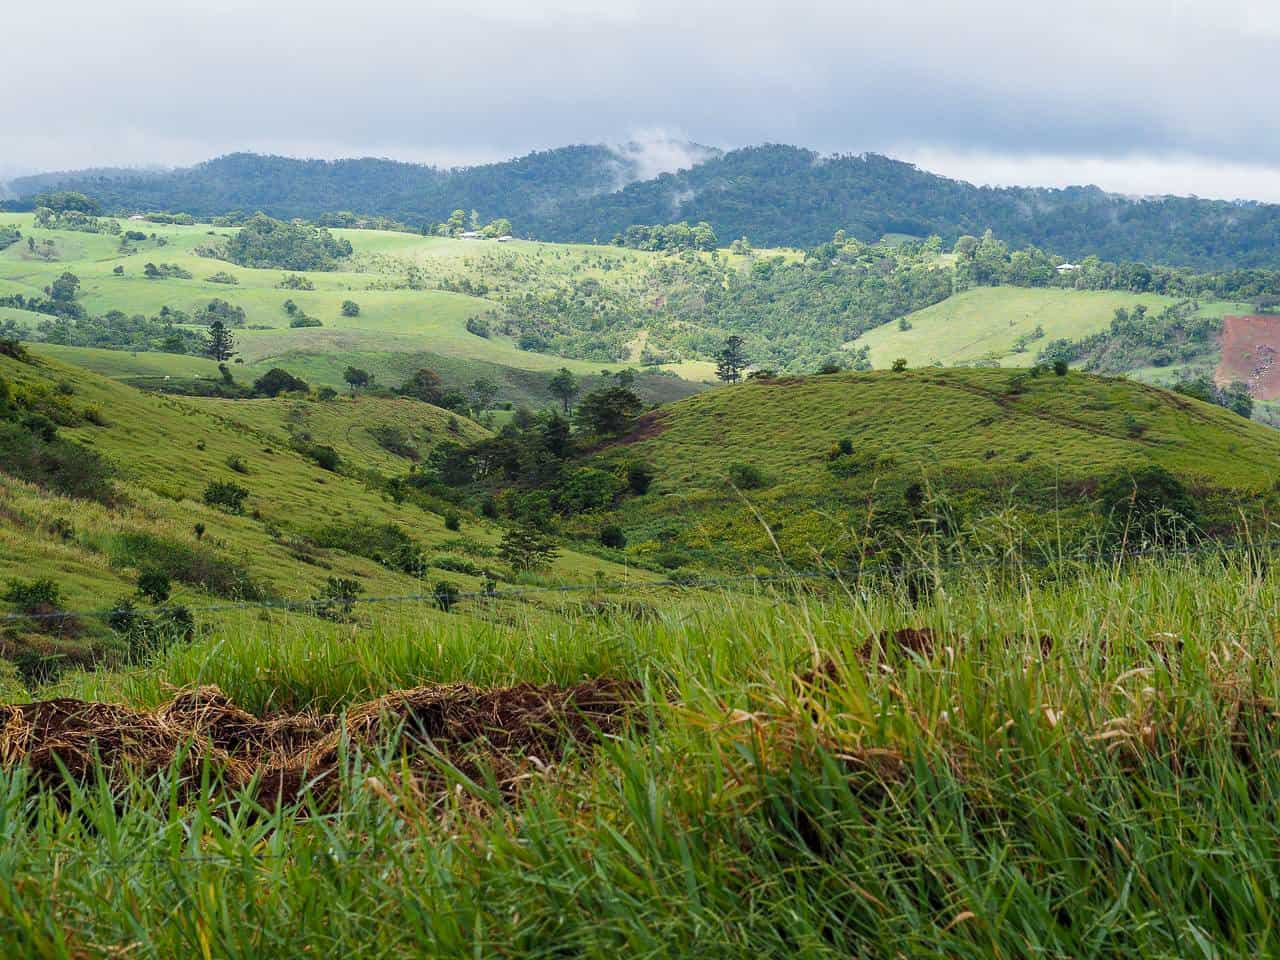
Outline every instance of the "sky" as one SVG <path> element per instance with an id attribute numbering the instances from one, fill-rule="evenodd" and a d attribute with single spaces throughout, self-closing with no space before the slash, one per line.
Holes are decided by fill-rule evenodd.
<path id="1" fill-rule="evenodd" d="M 380 156 L 450 165 L 485 162 L 570 143 L 646 142 L 655 170 L 687 160 L 671 142 L 685 140 L 726 148 L 767 142 L 792 143 L 827 153 L 881 152 L 976 183 L 1038 185 L 1089 183 L 1130 194 L 1173 193 L 1280 201 L 1280 126 L 1273 117 L 1280 4 L 1259 0 L 914 0 L 910 3 L 858 0 L 606 0 L 367 0 L 357 5 L 311 0 L 45 0 L 0 11 L 5 67 L 0 93 L 0 176 L 93 166 L 183 165 L 239 149 L 313 157 Z"/>

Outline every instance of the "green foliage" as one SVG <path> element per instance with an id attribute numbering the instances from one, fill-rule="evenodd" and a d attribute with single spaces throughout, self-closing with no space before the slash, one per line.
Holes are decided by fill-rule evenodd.
<path id="1" fill-rule="evenodd" d="M 611 472 L 593 468 L 582 468 L 572 472 L 557 484 L 552 493 L 553 504 L 560 512 L 577 514 L 594 512 L 610 507 L 626 488 L 626 482 Z"/>
<path id="2" fill-rule="evenodd" d="M 615 383 L 601 387 L 584 396 L 574 413 L 576 422 L 582 430 L 591 435 L 603 438 L 617 437 L 630 430 L 643 408 L 643 402 L 637 394 L 627 387 Z"/>
<path id="3" fill-rule="evenodd" d="M 650 251 L 678 252 L 685 250 L 713 251 L 718 245 L 718 239 L 712 227 L 705 221 L 701 221 L 691 228 L 687 221 L 671 224 L 650 226 L 635 224 L 628 226 L 625 231 L 614 238 L 613 243 L 618 246 Z"/>
<path id="4" fill-rule="evenodd" d="M 61 591 L 54 579 L 43 577 L 31 580 L 11 579 L 7 582 L 4 592 L 0 595 L 0 599 L 17 607 L 24 612 L 36 612 L 43 608 L 55 608 L 61 606 L 63 600 Z"/>
<path id="5" fill-rule="evenodd" d="M 724 346 L 716 355 L 717 371 L 717 377 L 722 381 L 728 383 L 737 383 L 741 378 L 742 370 L 747 366 L 748 362 L 743 349 L 745 341 L 737 335 L 732 335 L 726 339 Z"/>
<path id="6" fill-rule="evenodd" d="M 458 586 L 451 581 L 441 580 L 434 586 L 433 595 L 436 605 L 444 612 L 449 613 L 457 603 L 461 592 Z"/>
<path id="7" fill-rule="evenodd" d="M 1073 362 L 1086 370 L 1118 374 L 1138 367 L 1164 367 L 1197 359 L 1217 349 L 1221 326 L 1220 318 L 1198 316 L 1198 303 L 1183 300 L 1152 315 L 1141 303 L 1130 310 L 1118 307 L 1108 329 L 1075 342 L 1056 340 L 1040 353 L 1039 362 Z"/>
<path id="8" fill-rule="evenodd" d="M 647 493 L 651 485 L 654 475 L 653 468 L 647 462 L 636 460 L 628 462 L 625 466 L 626 479 L 629 490 L 634 495 L 641 496 Z"/>
<path id="9" fill-rule="evenodd" d="M 260 268 L 278 268 L 296 271 L 334 270 L 338 268 L 340 260 L 350 257 L 353 251 L 349 241 L 333 237 L 326 229 L 280 221 L 259 213 L 250 219 L 226 243 L 225 255 L 228 260 L 242 266 Z"/>
<path id="10" fill-rule="evenodd" d="M 314 284 L 312 280 L 304 275 L 293 273 L 289 273 L 282 276 L 281 280 L 276 284 L 276 288 L 307 291 L 314 290 Z M 286 300 L 286 309 L 294 302 L 292 300 Z M 289 310 L 290 314 L 295 311 Z"/>
<path id="11" fill-rule="evenodd" d="M 310 606 L 315 615 L 325 619 L 341 622 L 350 621 L 356 601 L 363 590 L 360 581 L 352 578 L 331 577 L 327 578 L 324 588 L 314 599 Z"/>
<path id="12" fill-rule="evenodd" d="M 177 264 L 148 262 L 144 266 L 144 277 L 149 280 L 191 280 L 194 274 Z"/>
<path id="13" fill-rule="evenodd" d="M 223 363 L 235 356 L 235 338 L 222 320 L 216 319 L 210 323 L 208 330 L 204 353 L 212 359 Z M 230 378 L 224 372 L 224 380 Z"/>
<path id="14" fill-rule="evenodd" d="M 350 386 L 353 396 L 359 387 L 366 387 L 371 383 L 372 378 L 368 371 L 352 366 L 348 366 L 343 373 L 343 379 Z"/>
<path id="15" fill-rule="evenodd" d="M 165 570 L 159 567 L 149 567 L 139 571 L 137 582 L 137 592 L 139 596 L 151 603 L 157 605 L 165 603 L 169 598 L 172 589 L 170 576 Z"/>
<path id="16" fill-rule="evenodd" d="M 234 306 L 225 300 L 216 297 L 194 315 L 195 322 L 210 325 L 215 322 L 222 322 L 226 327 L 241 326 L 245 323 L 245 311 L 240 307 Z"/>
<path id="17" fill-rule="evenodd" d="M 315 530 L 309 538 L 318 546 L 340 550 L 352 554 L 365 557 L 391 569 L 419 578 L 425 576 L 428 570 L 428 563 L 420 544 L 399 527 L 390 523 L 376 524 L 360 521 L 351 521 L 325 525 Z"/>
<path id="18" fill-rule="evenodd" d="M 498 549 L 499 556 L 517 572 L 526 572 L 538 570 L 549 566 L 559 553 L 553 541 L 546 535 L 534 527 L 527 525 L 509 529 L 504 535 Z"/>
<path id="19" fill-rule="evenodd" d="M 461 516 L 456 512 L 452 511 L 445 514 L 443 521 L 445 529 L 452 532 L 456 532 L 460 530 L 461 526 Z"/>
<path id="20" fill-rule="evenodd" d="M 360 315 L 360 307 L 358 303 L 352 300 L 348 299 L 342 302 L 341 307 L 341 312 L 344 317 L 356 317 Z"/>
<path id="21" fill-rule="evenodd" d="M 1254 402 L 1248 384 L 1237 380 L 1222 388 L 1210 377 L 1206 375 L 1200 377 L 1180 380 L 1172 387 L 1176 392 L 1224 407 L 1246 418 L 1252 417 Z"/>
<path id="22" fill-rule="evenodd" d="M 618 524 L 606 524 L 600 528 L 598 539 L 602 546 L 613 549 L 622 549 L 626 547 L 627 541 L 623 529 Z"/>
<path id="23" fill-rule="evenodd" d="M 202 499 L 205 504 L 236 514 L 241 514 L 244 510 L 244 502 L 249 495 L 249 490 L 231 481 L 211 481 L 206 487 Z"/>
<path id="24" fill-rule="evenodd" d="M 1178 541 L 1186 537 L 1199 523 L 1199 509 L 1182 482 L 1167 470 L 1157 465 L 1149 465 L 1132 470 L 1120 470 L 1105 480 L 1098 490 L 1099 509 L 1109 522 L 1113 537 L 1133 544 Z"/>
<path id="25" fill-rule="evenodd" d="M 247 569 L 221 555 L 214 549 L 205 545 L 195 545 L 144 531 L 123 531 L 112 536 L 107 550 L 112 563 L 115 567 L 132 567 L 147 574 L 158 587 L 160 577 L 186 584 L 224 598 L 251 601 L 266 599 L 267 591 L 255 581 Z"/>
<path id="26" fill-rule="evenodd" d="M 404 396 L 408 396 L 435 405 L 440 405 L 444 395 L 443 383 L 439 375 L 430 369 L 419 369 L 396 391 Z"/>
<path id="27" fill-rule="evenodd" d="M 273 368 L 254 381 L 252 389 L 254 394 L 267 397 L 276 397 L 283 393 L 298 392 L 304 393 L 310 390 L 308 382 L 294 376 L 281 368 Z"/>
<path id="28" fill-rule="evenodd" d="M 903 372 L 907 370 L 908 363 L 905 358 L 899 357 L 894 360 L 891 366 L 891 370 L 894 372 Z"/>
<path id="29" fill-rule="evenodd" d="M 0 421 L 0 471 L 61 495 L 106 503 L 114 501 L 115 491 L 111 481 L 115 473 L 114 467 L 96 451 L 53 434 L 48 430 L 33 430 L 18 423 Z"/>
<path id="30" fill-rule="evenodd" d="M 740 490 L 751 490 L 760 489 L 768 485 L 768 480 L 765 474 L 755 465 L 744 463 L 736 463 L 729 466 L 727 473 L 729 481 Z"/>

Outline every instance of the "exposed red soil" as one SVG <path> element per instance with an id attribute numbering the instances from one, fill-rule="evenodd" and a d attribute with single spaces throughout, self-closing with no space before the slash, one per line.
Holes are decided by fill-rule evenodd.
<path id="1" fill-rule="evenodd" d="M 1222 355 L 1215 376 L 1221 386 L 1238 379 L 1247 383 L 1255 399 L 1270 400 L 1280 398 L 1280 322 L 1280 315 L 1224 316 L 1222 336 Z"/>
<path id="2" fill-rule="evenodd" d="M 259 718 L 234 706 L 215 685 L 185 690 L 152 712 L 136 711 L 122 706 L 63 698 L 26 704 L 0 706 L 0 766 L 29 765 L 39 783 L 57 789 L 65 786 L 65 775 L 80 783 L 92 782 L 103 770 L 115 782 L 169 770 L 178 758 L 186 786 L 195 786 L 205 763 L 233 790 L 256 783 L 258 799 L 269 806 L 295 800 L 308 790 L 324 799 L 339 767 L 343 743 L 380 748 L 395 739 L 395 744 L 429 780 L 435 757 L 442 757 L 473 778 L 490 769 L 504 787 L 514 785 L 531 764 L 543 768 L 559 760 L 569 745 L 590 745 L 623 729 L 633 714 L 639 690 L 635 682 L 601 679 L 568 687 L 526 684 L 486 691 L 465 684 L 435 685 L 399 691 L 350 708 L 345 715 L 304 714 Z"/>

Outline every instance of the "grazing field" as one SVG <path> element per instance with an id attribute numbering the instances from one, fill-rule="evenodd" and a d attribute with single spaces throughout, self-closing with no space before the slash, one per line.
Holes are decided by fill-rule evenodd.
<path id="1" fill-rule="evenodd" d="M 516 242 L 495 253 L 494 244 L 375 231 L 335 230 L 334 235 L 351 241 L 356 250 L 345 271 L 303 272 L 242 267 L 198 253 L 223 243 L 236 229 L 126 223 L 126 229 L 140 227 L 149 237 L 123 248 L 117 237 L 36 228 L 30 215 L 12 215 L 25 236 L 35 241 L 34 252 L 21 242 L 0 252 L 0 295 L 36 297 L 62 273 L 71 270 L 80 280 L 78 301 L 91 316 L 113 311 L 157 317 L 164 306 L 192 317 L 216 298 L 244 311 L 244 323 L 233 329 L 238 357 L 237 379 L 251 379 L 274 366 L 290 364 L 318 385 L 343 386 L 342 372 L 352 364 L 368 369 L 390 386 L 414 370 L 406 356 L 438 369 L 451 385 L 462 387 L 480 376 L 495 380 L 507 399 L 538 405 L 548 402 L 545 379 L 563 366 L 587 380 L 623 364 L 585 361 L 520 348 L 512 337 L 493 330 L 483 337 L 467 330 L 467 321 L 493 317 L 500 307 L 493 295 L 515 289 L 532 274 L 550 281 L 604 277 L 605 271 L 585 264 L 592 247 Z M 654 367 L 640 376 L 640 390 L 657 402 L 695 393 L 698 385 Z M 194 358 L 157 352 L 143 375 L 190 376 Z M 632 250 L 609 251 L 609 262 L 629 284 L 653 258 Z M 2 307 L 0 322 L 10 319 L 28 332 L 50 318 L 28 311 Z M 488 296 L 438 289 L 442 282 L 483 281 Z M 190 278 L 146 276 L 147 263 L 170 265 L 190 274 Z M 285 302 L 289 301 L 320 326 L 292 328 Z M 303 276 L 313 289 L 281 288 L 286 273 Z M 705 366 L 685 365 L 678 370 L 704 379 L 713 373 Z M 345 316 L 341 304 L 350 299 L 359 305 L 357 316 Z M 92 368 L 116 376 L 109 360 L 95 360 Z M 208 278 L 220 275 L 235 282 L 214 282 Z M 190 329 L 203 333 L 205 325 L 191 324 Z"/>
<path id="2" fill-rule="evenodd" d="M 1176 302 L 1172 297 L 1111 291 L 1050 290 L 1008 287 L 986 287 L 967 290 L 906 317 L 911 329 L 903 330 L 896 323 L 877 327 L 857 339 L 851 346 L 869 346 L 873 368 L 885 369 L 901 356 L 912 366 L 968 364 L 978 361 L 993 361 L 1005 366 L 1030 366 L 1039 350 L 1055 339 L 1076 340 L 1107 329 L 1117 308 L 1129 309 L 1141 303 L 1153 311 Z M 1221 316 L 1234 311 L 1238 305 L 1225 303 L 1203 303 L 1202 315 Z M 1017 350 L 1021 339 L 1024 349 Z"/>
<path id="3" fill-rule="evenodd" d="M 1277 727 L 1275 583 L 1257 575 L 1274 557 L 1210 553 L 1063 567 L 1047 577 L 1024 571 L 936 571 L 945 587 L 921 603 L 876 580 L 816 593 L 655 596 L 644 617 L 537 614 L 484 624 L 439 616 L 377 619 L 356 635 L 311 621 L 242 619 L 125 677 L 67 678 L 58 691 L 129 708 L 13 706 L 0 733 L 7 765 L 1 776 L 0 932 L 13 955 L 56 957 L 286 956 L 379 957 L 573 954 L 579 956 L 1108 956 L 1265 955 L 1277 950 L 1274 900 L 1258 893 L 1276 884 Z M 251 771 L 292 762 L 317 778 L 298 794 L 299 779 Z M 218 685 L 177 698 L 171 686 Z M 429 686 L 362 707 L 402 687 Z M 102 765 L 85 762 L 91 737 Z"/>

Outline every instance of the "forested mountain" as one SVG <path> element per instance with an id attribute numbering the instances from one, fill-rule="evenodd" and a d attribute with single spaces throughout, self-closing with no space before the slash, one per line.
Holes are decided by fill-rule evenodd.
<path id="1" fill-rule="evenodd" d="M 816 244 L 842 229 L 861 239 L 874 240 L 887 233 L 938 234 L 947 242 L 991 228 L 1014 248 L 1032 244 L 1074 259 L 1093 253 L 1105 259 L 1216 267 L 1280 264 L 1280 205 L 1167 197 L 1137 200 L 1086 187 L 1060 189 L 979 187 L 933 174 L 877 154 L 826 157 L 793 146 L 765 145 L 708 157 L 686 169 L 644 180 L 635 154 L 603 146 L 575 146 L 535 153 L 510 161 L 454 170 L 375 159 L 323 161 L 235 154 L 175 172 L 120 175 L 118 171 L 24 178 L 9 184 L 12 192 L 25 199 L 54 184 L 94 195 L 106 210 L 167 209 L 207 216 L 236 210 L 306 218 L 341 209 L 393 217 L 415 226 L 443 220 L 455 209 L 478 210 L 483 218 L 507 217 L 520 235 L 559 241 L 608 241 L 634 224 L 708 221 L 723 242 L 744 235 L 757 246 Z"/>
<path id="2" fill-rule="evenodd" d="M 174 210 L 207 217 L 237 210 L 249 213 L 260 211 L 279 217 L 314 217 L 340 210 L 394 217 L 416 225 L 446 219 L 454 209 L 478 210 L 488 218 L 503 216 L 528 224 L 554 210 L 560 203 L 615 191 L 647 173 L 641 146 L 627 143 L 618 147 L 578 145 L 537 152 L 505 162 L 453 169 L 381 159 L 307 160 L 243 153 L 227 155 L 188 168 L 171 171 L 125 171 L 109 169 L 39 175 L 17 179 L 8 186 L 12 195 L 27 199 L 53 187 L 63 185 L 94 196 L 104 209 L 120 212 L 139 210 Z M 679 144 L 680 151 L 696 157 L 714 156 L 717 151 L 691 144 Z"/>

